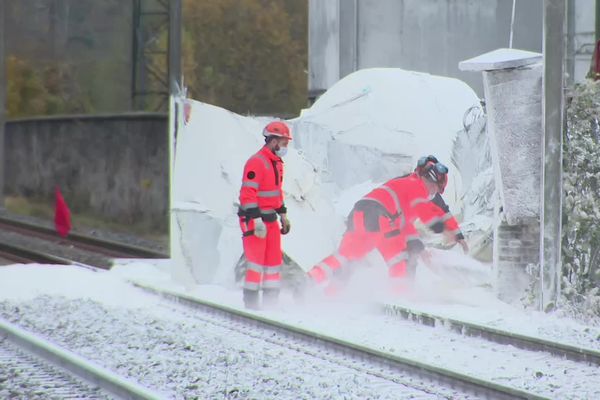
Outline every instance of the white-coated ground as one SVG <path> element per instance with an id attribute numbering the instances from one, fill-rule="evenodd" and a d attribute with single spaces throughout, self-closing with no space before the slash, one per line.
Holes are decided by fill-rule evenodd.
<path id="1" fill-rule="evenodd" d="M 246 336 L 243 332 L 233 335 L 205 321 L 194 319 L 194 311 L 184 311 L 130 286 L 126 280 L 133 279 L 235 307 L 241 307 L 240 289 L 198 285 L 189 292 L 172 282 L 167 263 L 155 266 L 145 261 L 129 261 L 107 273 L 97 273 L 75 267 L 33 266 L 18 265 L 0 268 L 0 313 L 9 319 L 21 315 L 16 323 L 68 347 L 76 346 L 80 355 L 105 361 L 111 369 L 138 377 L 142 384 L 165 391 L 168 398 L 182 386 L 204 398 L 345 398 L 436 398 L 408 387 L 399 392 L 397 385 L 314 359 L 298 355 L 297 351 L 269 347 L 268 343 Z M 279 310 L 259 312 L 264 316 L 424 362 L 430 362 L 474 376 L 513 386 L 557 399 L 600 399 L 600 384 L 597 378 L 598 368 L 555 358 L 543 353 L 528 352 L 492 344 L 483 340 L 463 337 L 443 328 L 430 328 L 378 314 L 372 306 L 374 300 L 397 301 L 432 312 L 449 314 L 456 318 L 477 321 L 586 347 L 600 349 L 600 327 L 585 326 L 571 320 L 515 309 L 496 300 L 487 288 L 459 287 L 458 280 L 451 287 L 444 287 L 428 276 L 429 287 L 417 284 L 412 293 L 401 298 L 386 292 L 386 286 L 377 281 L 375 269 L 356 272 L 361 292 L 351 286 L 335 298 L 323 298 L 311 292 L 303 305 L 296 304 L 285 293 Z"/>
<path id="2" fill-rule="evenodd" d="M 53 266 L 16 266 L 0 269 L 2 282 L 11 284 L 2 286 L 4 297 L 0 303 L 0 316 L 60 345 L 163 394 L 165 398 L 290 399 L 409 399 L 454 398 L 456 391 L 424 383 L 410 377 L 381 376 L 377 367 L 369 374 L 343 357 L 330 356 L 324 359 L 313 350 L 278 338 L 242 324 L 230 324 L 217 317 L 213 318 L 141 291 L 123 283 L 117 275 Z"/>

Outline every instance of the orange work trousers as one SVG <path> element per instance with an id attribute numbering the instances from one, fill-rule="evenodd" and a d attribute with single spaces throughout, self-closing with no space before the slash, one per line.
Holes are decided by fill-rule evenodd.
<path id="1" fill-rule="evenodd" d="M 384 215 L 377 216 L 378 220 L 375 229 L 366 227 L 365 220 L 366 220 L 365 211 L 355 210 L 349 216 L 352 220 L 351 227 L 345 233 L 337 252 L 329 256 L 313 267 L 307 274 L 317 283 L 321 283 L 342 272 L 350 262 L 360 260 L 373 250 L 377 249 L 385 260 L 388 267 L 388 276 L 396 278 L 405 277 L 407 272 L 407 263 L 408 255 L 405 235 L 401 232 L 397 222 Z"/>
<path id="2" fill-rule="evenodd" d="M 281 285 L 281 270 L 283 258 L 281 246 L 281 236 L 279 224 L 277 220 L 270 222 L 265 222 L 267 233 L 265 238 L 259 238 L 253 234 L 254 228 L 254 220 L 246 221 L 246 217 L 240 217 L 240 225 L 243 235 L 243 246 L 244 252 L 247 262 L 247 266 L 244 283 L 244 289 L 253 290 L 257 291 L 261 289 L 279 289 Z"/>

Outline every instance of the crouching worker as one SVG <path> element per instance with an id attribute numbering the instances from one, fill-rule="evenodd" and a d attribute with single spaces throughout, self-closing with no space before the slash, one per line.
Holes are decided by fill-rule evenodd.
<path id="1" fill-rule="evenodd" d="M 239 197 L 240 205 L 238 212 L 240 226 L 242 231 L 244 252 L 247 263 L 243 288 L 243 299 L 246 309 L 260 309 L 260 292 L 262 289 L 262 306 L 271 307 L 277 305 L 281 283 L 282 254 L 281 243 L 281 234 L 287 234 L 290 230 L 290 223 L 287 218 L 282 187 L 284 171 L 282 157 L 286 154 L 288 143 L 292 139 L 289 128 L 284 122 L 276 121 L 268 124 L 264 129 L 265 145 L 246 162 L 243 173 L 242 184 Z"/>
<path id="2" fill-rule="evenodd" d="M 407 242 L 411 235 L 417 234 L 412 222 L 418 217 L 417 211 L 420 205 L 428 203 L 440 191 L 440 182 L 445 181 L 448 170 L 442 163 L 430 163 L 416 174 L 392 179 L 369 193 L 357 202 L 348 216 L 347 228 L 337 252 L 326 258 L 311 269 L 308 273 L 311 281 L 318 284 L 327 282 L 347 268 L 351 262 L 361 260 L 375 248 L 380 252 L 388 267 L 388 274 L 392 279 L 405 280 L 413 273 L 406 268 L 410 251 L 407 247 Z M 422 249 L 414 249 L 418 252 Z"/>

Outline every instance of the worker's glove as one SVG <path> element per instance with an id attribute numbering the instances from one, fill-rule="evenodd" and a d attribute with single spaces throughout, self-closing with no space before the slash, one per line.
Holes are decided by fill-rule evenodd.
<path id="1" fill-rule="evenodd" d="M 288 219 L 286 214 L 280 214 L 281 229 L 280 231 L 282 235 L 285 235 L 290 232 L 291 226 L 289 219 Z"/>
<path id="2" fill-rule="evenodd" d="M 262 219 L 262 218 L 259 217 L 254 219 L 254 235 L 259 238 L 265 238 L 267 234 L 267 228 L 265 224 Z"/>
<path id="3" fill-rule="evenodd" d="M 448 245 L 454 246 L 457 242 L 457 238 L 455 233 L 454 233 L 450 231 L 446 230 L 444 231 L 443 232 L 443 236 L 445 244 Z"/>

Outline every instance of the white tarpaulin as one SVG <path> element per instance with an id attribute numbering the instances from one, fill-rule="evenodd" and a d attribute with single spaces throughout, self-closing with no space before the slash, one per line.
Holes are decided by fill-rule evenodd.
<path id="1" fill-rule="evenodd" d="M 371 69 L 353 73 L 336 84 L 313 105 L 290 123 L 294 139 L 286 156 L 284 189 L 292 230 L 283 240 L 285 252 L 306 270 L 336 249 L 344 229 L 344 220 L 351 205 L 374 186 L 388 179 L 411 171 L 420 156 L 433 154 L 450 167 L 450 183 L 445 196 L 453 211 L 460 214 L 459 200 L 463 193 L 459 175 L 451 161 L 453 144 L 463 127 L 463 116 L 470 107 L 480 104 L 477 96 L 466 84 L 458 80 L 396 69 Z M 231 282 L 234 266 L 242 251 L 241 238 L 236 213 L 242 171 L 245 161 L 263 145 L 261 130 L 270 119 L 240 116 L 218 107 L 191 100 L 191 117 L 187 125 L 179 120 L 176 145 L 172 187 L 172 256 L 177 270 L 173 275 L 179 280 L 192 280 L 198 282 Z"/>

